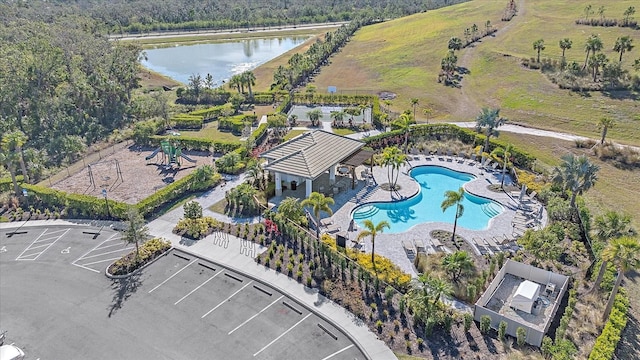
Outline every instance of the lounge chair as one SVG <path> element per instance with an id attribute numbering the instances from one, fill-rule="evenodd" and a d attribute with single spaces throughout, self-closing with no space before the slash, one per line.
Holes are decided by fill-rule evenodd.
<path id="1" fill-rule="evenodd" d="M 465 161 L 467 157 L 465 153 L 461 152 L 458 154 L 458 158 L 457 162 L 463 164 L 464 164 Z"/>
<path id="2" fill-rule="evenodd" d="M 488 159 L 482 167 L 485 171 L 489 172 L 492 171 L 491 165 L 493 161 L 492 159 Z"/>
<path id="3" fill-rule="evenodd" d="M 447 157 L 446 161 L 448 162 L 452 162 L 453 160 L 453 152 L 450 150 L 448 150 L 447 153 Z"/>
<path id="4" fill-rule="evenodd" d="M 414 240 L 414 242 L 417 253 L 427 253 L 427 251 L 424 242 L 421 240 Z"/>
<path id="5" fill-rule="evenodd" d="M 409 240 L 402 240 L 402 244 L 408 258 L 411 259 L 415 258 L 416 254 L 415 249 Z"/>
<path id="6" fill-rule="evenodd" d="M 442 161 L 446 161 L 445 160 L 443 153 L 439 148 L 437 151 L 437 156 L 438 160 Z"/>

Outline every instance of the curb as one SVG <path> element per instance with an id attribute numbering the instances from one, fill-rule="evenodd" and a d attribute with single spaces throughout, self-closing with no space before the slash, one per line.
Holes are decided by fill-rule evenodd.
<path id="1" fill-rule="evenodd" d="M 106 267 L 105 272 L 105 276 L 110 279 L 114 280 L 125 279 L 130 277 L 140 272 L 146 268 L 160 259 L 168 255 L 171 251 L 176 249 L 172 246 L 159 256 L 148 262 L 146 264 L 130 273 L 122 275 L 113 275 L 109 273 L 109 269 L 117 260 L 111 263 Z"/>

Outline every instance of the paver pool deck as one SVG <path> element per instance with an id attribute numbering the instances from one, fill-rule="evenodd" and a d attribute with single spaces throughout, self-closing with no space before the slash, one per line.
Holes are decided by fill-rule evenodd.
<path id="1" fill-rule="evenodd" d="M 439 166 L 474 175 L 476 178 L 464 184 L 465 191 L 472 194 L 494 200 L 503 206 L 503 212 L 491 219 L 487 228 L 483 230 L 471 230 L 458 226 L 455 233 L 465 238 L 473 248 L 477 249 L 473 239 L 485 240 L 492 246 L 498 245 L 494 239 L 513 238 L 513 224 L 519 204 L 519 199 L 505 192 L 496 192 L 488 189 L 489 185 L 500 184 L 502 175 L 500 171 L 490 172 L 485 171 L 477 165 L 470 165 L 468 159 L 463 163 L 458 163 L 456 157 L 448 161 L 445 156 L 443 161 L 434 156 L 429 159 L 422 155 L 411 155 L 409 164 L 401 168 L 397 183 L 401 188 L 397 191 L 392 192 L 382 189 L 379 185 L 388 182 L 386 168 L 377 166 L 372 171 L 376 186 L 375 190 L 363 191 L 365 185 L 362 179 L 356 189 L 341 193 L 335 196 L 337 206 L 332 217 L 333 224 L 343 230 L 349 229 L 352 211 L 358 206 L 364 203 L 378 201 L 397 201 L 416 195 L 420 190 L 420 186 L 408 173 L 412 167 L 428 165 Z M 429 243 L 431 230 L 442 230 L 453 231 L 453 224 L 440 222 L 426 222 L 415 226 L 402 233 L 386 233 L 378 234 L 376 238 L 376 253 L 390 259 L 408 273 L 416 276 L 417 274 L 412 262 L 407 256 L 402 245 L 402 240 L 408 240 L 412 243 L 416 240 L 422 240 L 425 244 Z M 547 214 L 544 208 L 541 216 L 538 220 L 538 226 L 545 227 L 547 220 Z M 369 236 L 365 240 L 365 250 L 370 251 L 371 243 Z M 359 230 L 348 232 L 350 240 L 354 240 Z M 444 193 L 441 198 L 433 199 L 439 205 L 444 199 Z M 511 184 L 512 180 L 507 176 L 504 184 Z M 359 199 L 358 194 L 366 193 L 366 197 Z"/>

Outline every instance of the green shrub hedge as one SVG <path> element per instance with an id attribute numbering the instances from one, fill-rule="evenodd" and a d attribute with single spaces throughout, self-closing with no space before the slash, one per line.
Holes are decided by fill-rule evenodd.
<path id="1" fill-rule="evenodd" d="M 150 139 L 151 144 L 155 146 L 160 146 L 161 141 L 166 140 L 170 140 L 178 143 L 180 147 L 184 150 L 209 151 L 219 152 L 224 154 L 232 151 L 238 148 L 243 144 L 239 141 L 225 141 L 193 137 L 181 136 L 178 138 L 167 135 L 168 136 L 152 135 Z"/>
<path id="2" fill-rule="evenodd" d="M 8 178 L 0 178 L 0 192 L 13 191 L 13 183 L 11 177 L 6 177 Z M 23 182 L 23 180 L 24 180 L 22 175 L 16 175 L 16 180 L 19 184 Z"/>
<path id="3" fill-rule="evenodd" d="M 626 326 L 628 318 L 628 313 L 629 301 L 623 288 L 620 289 L 614 300 L 614 305 L 608 320 L 602 332 L 598 337 L 592 350 L 589 356 L 589 360 L 609 360 L 613 358 L 615 353 L 616 348 L 621 338 L 621 334 Z"/>
<path id="4" fill-rule="evenodd" d="M 195 116 L 200 116 L 206 121 L 213 120 L 219 118 L 223 113 L 229 106 L 226 104 L 220 105 L 192 111 L 188 114 Z"/>
<path id="5" fill-rule="evenodd" d="M 173 127 L 179 129 L 183 129 L 198 130 L 202 128 L 204 121 L 204 117 L 200 115 L 178 114 L 170 119 Z"/>
<path id="6" fill-rule="evenodd" d="M 247 124 L 254 125 L 257 120 L 257 115 L 236 115 L 236 116 L 225 118 L 219 118 L 218 129 L 230 131 L 235 134 L 241 134 L 243 129 Z"/>

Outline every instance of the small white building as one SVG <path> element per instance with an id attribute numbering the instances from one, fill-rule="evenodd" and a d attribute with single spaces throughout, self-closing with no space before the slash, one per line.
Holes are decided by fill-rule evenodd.
<path id="1" fill-rule="evenodd" d="M 518 287 L 511 301 L 510 306 L 515 309 L 523 311 L 527 313 L 531 314 L 533 309 L 534 304 L 538 298 L 540 286 L 532 281 L 524 280 Z"/>

